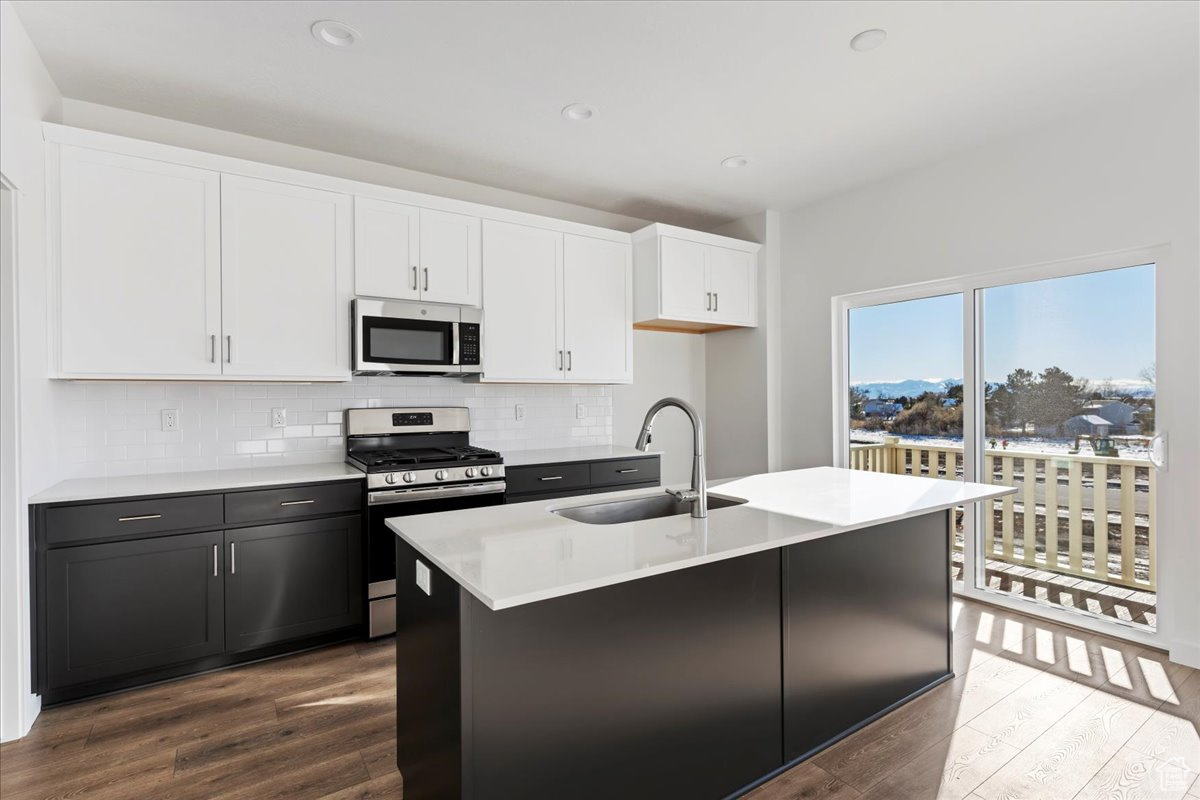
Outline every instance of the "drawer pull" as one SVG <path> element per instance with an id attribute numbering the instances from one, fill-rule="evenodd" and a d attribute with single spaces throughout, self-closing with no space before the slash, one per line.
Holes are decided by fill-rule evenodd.
<path id="1" fill-rule="evenodd" d="M 290 506 L 312 504 L 316 501 L 312 499 L 307 499 L 305 500 L 300 500 L 286 501 L 280 502 L 280 507 L 286 507 Z"/>
<path id="2" fill-rule="evenodd" d="M 557 476 L 546 476 L 539 479 L 541 481 L 554 481 L 563 479 L 563 476 L 559 475 Z"/>
<path id="3" fill-rule="evenodd" d="M 163 514 L 150 514 L 144 515 L 123 517 L 119 517 L 117 521 L 122 522 L 141 521 L 145 520 L 160 519 Z"/>
<path id="4" fill-rule="evenodd" d="M 619 474 L 624 474 L 635 473 L 639 472 L 639 468 L 627 468 L 623 469 L 618 469 L 617 472 Z"/>

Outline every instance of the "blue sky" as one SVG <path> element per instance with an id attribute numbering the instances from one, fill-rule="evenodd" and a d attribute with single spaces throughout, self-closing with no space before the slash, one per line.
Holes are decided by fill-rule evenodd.
<path id="1" fill-rule="evenodd" d="M 1010 371 L 1021 366 L 1037 372 L 1049 366 L 1059 366 L 1078 377 L 1094 380 L 1133 379 L 1154 360 L 1154 266 L 1147 265 L 984 290 L 984 369 L 986 381 L 1003 381 Z M 851 310 L 850 314 L 850 382 L 854 383 L 962 377 L 962 296 L 950 295 Z"/>

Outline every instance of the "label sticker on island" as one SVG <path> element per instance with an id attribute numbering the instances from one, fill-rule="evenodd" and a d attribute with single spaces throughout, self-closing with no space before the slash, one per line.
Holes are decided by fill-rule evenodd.
<path id="1" fill-rule="evenodd" d="M 419 588 L 423 590 L 426 594 L 431 596 L 431 576 L 429 567 L 421 561 L 417 559 L 416 564 L 416 583 Z"/>

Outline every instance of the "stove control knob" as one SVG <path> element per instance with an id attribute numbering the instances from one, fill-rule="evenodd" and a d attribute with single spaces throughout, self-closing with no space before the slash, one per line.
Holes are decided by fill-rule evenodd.
<path id="1" fill-rule="evenodd" d="M 389 473 L 384 476 L 384 482 L 390 485 L 396 482 L 396 473 Z"/>
<path id="2" fill-rule="evenodd" d="M 476 468 L 472 467 L 468 467 L 465 471 L 465 477 L 470 478 L 474 478 L 477 474 Z"/>
<path id="3" fill-rule="evenodd" d="M 435 479 L 440 481 L 447 479 L 447 472 L 444 470 L 437 470 L 435 474 Z"/>
<path id="4" fill-rule="evenodd" d="M 416 477 L 412 472 L 405 472 L 402 477 L 405 483 L 411 483 L 415 481 Z"/>
<path id="5" fill-rule="evenodd" d="M 480 474 L 484 477 L 489 477 L 493 472 L 492 468 L 488 466 L 481 467 Z"/>

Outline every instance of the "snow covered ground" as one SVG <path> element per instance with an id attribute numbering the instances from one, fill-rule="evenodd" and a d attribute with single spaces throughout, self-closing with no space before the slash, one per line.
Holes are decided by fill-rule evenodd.
<path id="1" fill-rule="evenodd" d="M 1004 449 L 998 437 L 995 449 L 1000 450 L 1046 453 L 1067 453 L 1074 445 L 1074 438 L 1062 439 L 1026 436 L 1028 437 L 1008 437 L 1008 447 Z M 937 447 L 962 447 L 962 438 L 920 435 L 897 435 L 901 443 Z M 1143 438 L 1127 440 L 1119 437 L 1114 440 L 1121 458 L 1149 459 L 1148 449 Z M 883 443 L 885 436 L 893 435 L 883 431 L 852 430 L 850 438 L 852 444 L 874 444 Z M 1081 454 L 1088 455 L 1092 454 L 1089 446 L 1085 442 L 1081 447 Z"/>

